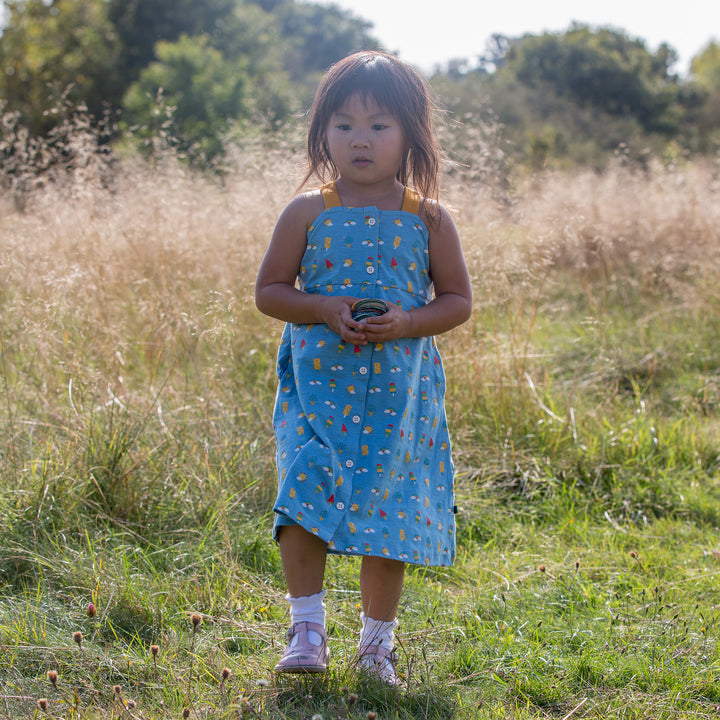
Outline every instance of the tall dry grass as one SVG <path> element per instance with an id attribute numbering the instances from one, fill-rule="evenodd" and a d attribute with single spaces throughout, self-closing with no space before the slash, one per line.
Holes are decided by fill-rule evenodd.
<path id="1" fill-rule="evenodd" d="M 23 358 L 17 376 L 29 381 L 23 393 L 39 409 L 56 405 L 52 398 L 66 393 L 75 373 L 94 378 L 99 395 L 120 400 L 164 386 L 165 392 L 187 393 L 186 368 L 196 354 L 206 352 L 217 357 L 202 382 L 212 386 L 210 374 L 231 372 L 244 349 L 270 355 L 277 338 L 277 324 L 257 316 L 252 299 L 254 275 L 277 215 L 296 189 L 302 173 L 299 156 L 284 146 L 264 152 L 256 146 L 251 152 L 238 151 L 222 181 L 195 173 L 170 158 L 153 163 L 125 160 L 109 186 L 104 177 L 74 176 L 70 184 L 54 183 L 29 194 L 26 211 L 18 211 L 8 197 L 0 204 L 1 264 L 6 359 Z M 720 211 L 718 165 L 701 162 L 678 168 L 639 171 L 619 165 L 600 175 L 589 171 L 550 173 L 517 180 L 511 195 L 499 195 L 484 177 L 480 183 L 454 173 L 445 184 L 443 198 L 453 208 L 474 282 L 476 319 L 443 340 L 450 373 L 465 380 L 468 364 L 477 378 L 491 378 L 498 373 L 498 346 L 519 370 L 525 368 L 524 356 L 534 355 L 532 332 L 539 317 L 561 316 L 581 293 L 597 320 L 609 301 L 656 303 L 658 310 L 679 306 L 689 311 L 712 300 L 719 261 Z M 177 367 L 183 389 L 167 382 Z M 146 387 L 130 387 L 143 375 Z"/>
<path id="2" fill-rule="evenodd" d="M 258 447 L 257 464 L 229 471 L 272 476 L 269 410 L 275 383 L 273 361 L 280 325 L 257 314 L 252 298 L 255 273 L 277 215 L 296 189 L 302 174 L 299 157 L 290 147 L 261 148 L 258 143 L 251 149 L 235 151 L 221 180 L 204 176 L 167 157 L 151 163 L 129 158 L 116 168 L 113 182 L 88 173 L 29 192 L 24 211 L 5 201 L 0 218 L 5 409 L 6 436 L 15 449 L 45 428 L 62 427 L 71 435 L 91 432 L 90 422 L 71 432 L 80 417 L 104 417 L 100 425 L 116 422 L 112 413 L 131 408 L 157 431 L 156 445 L 167 443 L 173 424 L 192 454 L 201 446 L 219 472 L 250 441 Z M 470 323 L 441 339 L 451 390 L 449 402 L 456 421 L 459 454 L 469 453 L 473 473 L 487 462 L 487 447 L 477 453 L 478 428 L 507 438 L 546 415 L 541 396 L 552 377 L 579 385 L 592 383 L 604 353 L 612 363 L 616 340 L 603 324 L 619 305 L 640 317 L 652 312 L 703 315 L 716 303 L 720 221 L 718 166 L 701 162 L 677 168 L 652 167 L 641 171 L 619 165 L 601 174 L 586 171 L 551 173 L 517 179 L 510 195 L 506 178 L 497 177 L 502 193 L 484 176 L 449 174 L 443 196 L 454 211 L 475 287 L 475 313 Z M 596 360 L 573 370 L 547 328 L 584 322 L 604 335 L 586 352 Z M 550 414 L 565 419 L 579 408 L 568 406 Z M 147 463 L 146 451 L 128 463 Z M 568 344 L 586 341 L 576 335 Z"/>

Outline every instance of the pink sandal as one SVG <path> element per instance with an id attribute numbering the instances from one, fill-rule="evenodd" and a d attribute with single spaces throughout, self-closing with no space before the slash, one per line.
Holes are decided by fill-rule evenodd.
<path id="1" fill-rule="evenodd" d="M 288 646 L 279 662 L 275 667 L 275 672 L 299 674 L 306 673 L 322 673 L 326 672 L 329 655 L 329 651 L 327 647 L 327 636 L 325 628 L 317 623 L 307 622 L 298 622 L 291 626 L 287 632 Z M 323 639 L 320 646 L 313 645 L 308 639 L 308 631 L 316 632 Z"/>
<path id="2" fill-rule="evenodd" d="M 368 675 L 386 685 L 393 687 L 398 687 L 402 686 L 402 681 L 397 672 L 398 655 L 395 652 L 388 650 L 380 645 L 368 645 L 359 648 L 359 668 Z"/>

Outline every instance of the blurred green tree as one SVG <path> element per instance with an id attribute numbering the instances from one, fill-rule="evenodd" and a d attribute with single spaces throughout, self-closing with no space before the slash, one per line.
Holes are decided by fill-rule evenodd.
<path id="1" fill-rule="evenodd" d="M 206 33 L 211 34 L 231 16 L 237 4 L 235 0 L 144 0 L 107 0 L 107 12 L 121 43 L 122 50 L 118 59 L 119 70 L 127 86 L 138 78 L 141 70 L 157 59 L 154 46 L 160 41 L 175 42 L 181 35 L 194 36 Z"/>
<path id="2" fill-rule="evenodd" d="M 712 41 L 694 57 L 691 62 L 691 78 L 702 87 L 710 91 L 720 89 L 720 44 L 716 41 Z"/>
<path id="3" fill-rule="evenodd" d="M 720 148 L 720 43 L 712 41 L 692 59 L 690 69 L 691 86 L 686 95 L 689 116 L 688 133 L 694 138 L 698 151 L 717 153 Z"/>
<path id="4" fill-rule="evenodd" d="M 438 73 L 431 83 L 457 120 L 471 123 L 491 111 L 502 125 L 508 151 L 516 158 L 536 168 L 552 164 L 603 164 L 608 156 L 620 147 L 660 150 L 682 131 L 686 110 L 682 102 L 681 83 L 671 70 L 677 56 L 669 46 L 663 45 L 655 52 L 650 52 L 642 40 L 632 38 L 619 30 L 608 28 L 595 29 L 575 24 L 563 33 L 549 33 L 511 38 L 496 35 L 476 67 L 461 72 L 454 66 L 448 74 Z"/>
<path id="5" fill-rule="evenodd" d="M 319 72 L 354 49 L 378 46 L 369 34 L 370 24 L 339 8 L 289 0 L 63 0 L 0 0 L 5 11 L 5 26 L 0 38 L 0 98 L 6 111 L 20 111 L 24 122 L 34 134 L 45 134 L 56 124 L 48 109 L 62 96 L 65 109 L 84 104 L 95 117 L 106 108 L 124 113 L 122 128 L 133 128 L 145 139 L 161 125 L 166 137 L 172 136 L 189 154 L 210 158 L 218 154 L 223 134 L 232 122 L 254 119 L 270 129 L 309 103 Z"/>
<path id="6" fill-rule="evenodd" d="M 90 113 L 99 117 L 119 94 L 123 82 L 116 71 L 121 42 L 107 15 L 105 0 L 4 0 L 5 26 L 0 37 L 0 98 L 5 101 L 6 109 L 20 113 L 23 122 L 33 134 L 44 134 L 57 123 L 51 111 L 63 97 L 63 104 L 86 105 Z"/>
<path id="7" fill-rule="evenodd" d="M 370 33 L 371 27 L 370 23 L 334 5 L 327 6 L 311 3 L 284 2 L 275 9 L 281 35 L 286 39 L 285 65 L 293 80 L 298 80 L 307 75 L 325 71 L 330 65 L 351 52 L 364 49 L 376 49 L 380 46 Z"/>
<path id="8" fill-rule="evenodd" d="M 592 29 L 584 25 L 575 25 L 562 35 L 549 33 L 538 36 L 525 36 L 511 45 L 504 64 L 498 73 L 512 74 L 522 83 L 530 87 L 543 87 L 559 97 L 567 97 L 582 106 L 591 106 L 610 115 L 634 117 L 647 131 L 672 132 L 678 129 L 677 78 L 669 72 L 677 57 L 672 49 L 664 44 L 654 53 L 650 52 L 642 40 L 633 38 L 618 30 L 607 28 Z"/>
<path id="9" fill-rule="evenodd" d="M 189 37 L 183 34 L 177 42 L 160 41 L 156 46 L 158 59 L 142 70 L 138 81 L 131 86 L 125 97 L 124 104 L 133 132 L 139 139 L 147 141 L 162 137 L 185 153 L 196 158 L 210 159 L 221 151 L 221 137 L 231 119 L 249 115 L 246 93 L 248 82 L 247 74 L 241 64 L 228 62 L 217 49 L 210 46 L 206 37 Z"/>

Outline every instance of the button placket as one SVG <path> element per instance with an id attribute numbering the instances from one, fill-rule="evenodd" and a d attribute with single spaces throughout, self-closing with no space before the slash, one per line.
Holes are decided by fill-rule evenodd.
<path id="1" fill-rule="evenodd" d="M 375 256 L 371 258 L 369 257 L 366 266 L 366 273 L 371 276 L 377 272 L 377 266 L 379 263 L 379 229 L 380 225 L 376 216 L 371 215 L 365 219 L 367 227 L 372 229 L 374 231 L 371 241 L 375 251 Z"/>
<path id="2" fill-rule="evenodd" d="M 342 522 L 341 517 L 349 511 L 354 494 L 356 481 L 369 458 L 363 457 L 364 447 L 369 440 L 364 433 L 368 406 L 373 397 L 369 392 L 373 373 L 372 359 L 373 353 L 372 348 L 348 346 L 349 354 L 342 363 L 350 373 L 347 377 L 347 397 L 347 404 L 342 413 L 344 421 L 334 427 L 344 433 L 342 440 L 344 447 L 342 453 L 336 458 L 339 462 L 336 471 L 342 478 L 342 482 L 334 488 L 333 503 L 330 507 L 330 514 L 334 516 L 332 522 Z M 355 263 L 363 260 L 367 279 L 362 286 L 370 290 L 370 296 L 374 296 L 373 287 L 380 274 L 381 250 L 379 243 L 380 220 L 365 210 L 364 223 L 358 222 L 352 235 L 353 245 L 347 256 L 355 255 Z M 338 382 L 337 391 L 342 390 Z"/>

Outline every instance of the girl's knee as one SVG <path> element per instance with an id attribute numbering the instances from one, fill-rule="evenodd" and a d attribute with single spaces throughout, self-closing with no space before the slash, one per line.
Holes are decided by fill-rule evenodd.
<path id="1" fill-rule="evenodd" d="M 383 557 L 373 556 L 364 556 L 362 563 L 365 570 L 381 574 L 394 575 L 404 573 L 405 562 Z"/>

